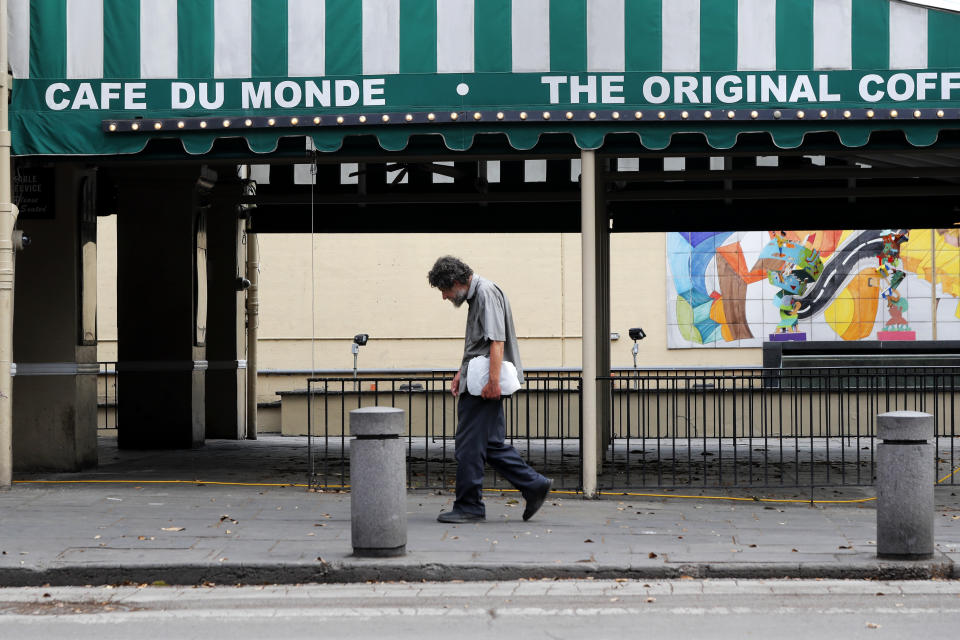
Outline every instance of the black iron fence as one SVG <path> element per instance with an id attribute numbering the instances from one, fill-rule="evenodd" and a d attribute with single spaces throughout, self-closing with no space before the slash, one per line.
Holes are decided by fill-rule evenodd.
<path id="1" fill-rule="evenodd" d="M 99 369 L 97 377 L 97 426 L 100 431 L 106 430 L 113 431 L 117 430 L 118 384 L 118 374 L 115 362 L 98 362 Z"/>
<path id="2" fill-rule="evenodd" d="M 875 427 L 877 414 L 899 410 L 923 411 L 934 415 L 937 477 L 950 484 L 958 483 L 957 475 L 950 475 L 960 463 L 956 455 L 960 368 L 942 367 L 743 369 L 682 371 L 670 370 L 617 371 L 611 378 L 611 432 L 600 487 L 608 489 L 683 487 L 710 488 L 835 487 L 873 484 L 875 472 Z"/>
<path id="3" fill-rule="evenodd" d="M 609 428 L 599 435 L 603 454 L 598 471 L 598 487 L 603 490 L 756 488 L 817 488 L 873 485 L 875 474 L 875 427 L 877 414 L 898 410 L 923 411 L 934 415 L 937 478 L 945 485 L 960 485 L 957 419 L 960 412 L 960 367 L 806 367 L 794 369 L 617 370 L 603 383 L 609 392 Z M 391 406 L 405 409 L 407 423 L 408 487 L 431 489 L 451 488 L 455 481 L 454 443 L 457 399 L 448 392 L 454 372 L 444 371 L 413 375 L 355 379 L 337 376 L 309 378 L 307 392 L 284 403 L 284 418 L 306 424 L 309 484 L 318 487 L 349 486 L 349 410 L 363 406 Z M 507 439 L 534 467 L 555 480 L 555 489 L 581 489 L 581 379 L 576 371 L 528 371 L 523 389 L 504 401 Z M 115 429 L 119 377 L 114 363 L 101 363 L 98 385 L 99 428 Z M 509 488 L 507 482 L 488 469 L 487 488 Z"/>
<path id="4" fill-rule="evenodd" d="M 456 466 L 454 452 L 457 400 L 449 391 L 453 376 L 452 372 L 437 372 L 426 376 L 352 379 L 335 377 L 309 378 L 305 406 L 308 437 L 309 481 L 312 487 L 336 487 L 349 485 L 349 410 L 376 405 L 405 409 L 407 424 L 407 485 L 412 488 L 444 489 L 454 487 Z M 554 488 L 575 490 L 580 487 L 580 377 L 563 372 L 527 372 L 523 388 L 503 401 L 507 439 L 532 466 L 555 480 Z M 485 485 L 490 488 L 510 488 L 509 484 L 489 469 Z"/>

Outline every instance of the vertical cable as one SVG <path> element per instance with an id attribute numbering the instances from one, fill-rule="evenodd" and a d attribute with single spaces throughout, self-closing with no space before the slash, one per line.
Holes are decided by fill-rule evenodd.
<path id="1" fill-rule="evenodd" d="M 314 239 L 315 229 L 314 194 L 317 180 L 318 168 L 316 154 L 314 153 L 311 169 L 310 210 L 310 253 L 311 275 L 310 281 L 311 291 L 311 378 L 316 376 L 315 351 L 316 332 L 315 325 L 315 237 Z"/>

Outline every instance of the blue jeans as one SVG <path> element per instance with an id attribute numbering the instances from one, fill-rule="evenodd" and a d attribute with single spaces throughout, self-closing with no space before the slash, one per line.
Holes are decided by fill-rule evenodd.
<path id="1" fill-rule="evenodd" d="M 535 494 L 545 486 L 548 480 L 528 465 L 511 445 L 505 444 L 505 423 L 502 400 L 488 400 L 464 393 L 459 396 L 458 413 L 458 422 L 455 440 L 455 457 L 457 462 L 455 510 L 485 517 L 485 508 L 482 496 L 485 463 L 489 462 L 491 467 L 510 482 L 526 499 Z"/>

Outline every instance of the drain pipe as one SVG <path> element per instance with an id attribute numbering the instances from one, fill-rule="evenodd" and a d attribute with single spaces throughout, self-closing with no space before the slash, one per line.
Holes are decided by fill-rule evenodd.
<path id="1" fill-rule="evenodd" d="M 9 116 L 8 110 L 9 84 L 7 41 L 7 0 L 0 0 L 0 489 L 9 489 L 12 483 L 12 373 L 14 269 L 14 232 L 18 211 L 12 200 Z"/>
<path id="2" fill-rule="evenodd" d="M 259 273 L 259 252 L 257 235 L 250 230 L 250 222 L 247 221 L 247 261 L 246 265 L 247 275 L 250 285 L 247 290 L 246 307 L 247 321 L 247 439 L 257 440 L 257 377 L 258 373 L 257 358 L 257 350 L 259 311 L 258 277 Z"/>
<path id="3" fill-rule="evenodd" d="M 596 236 L 596 196 L 595 185 L 596 159 L 594 151 L 582 150 L 581 155 L 581 220 L 582 316 L 582 389 L 581 448 L 583 493 L 586 498 L 596 498 L 597 484 L 597 320 L 598 315 L 596 291 L 597 287 L 596 259 L 597 255 Z"/>
<path id="4" fill-rule="evenodd" d="M 257 396 L 258 383 L 257 351 L 259 312 L 259 250 L 257 234 L 252 231 L 252 213 L 247 217 L 245 230 L 246 236 L 246 277 L 250 284 L 246 291 L 247 356 L 247 377 L 246 438 L 252 440 L 257 439 Z M 250 180 L 245 189 L 245 195 L 256 195 L 256 184 Z M 249 177 L 249 166 L 245 166 L 247 177 Z"/>

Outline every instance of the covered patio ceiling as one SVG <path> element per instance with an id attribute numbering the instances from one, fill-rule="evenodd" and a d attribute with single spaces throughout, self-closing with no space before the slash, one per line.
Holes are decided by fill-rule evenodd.
<path id="1" fill-rule="evenodd" d="M 874 134 L 869 145 L 855 149 L 846 148 L 828 133 L 812 136 L 799 149 L 778 150 L 764 134 L 745 135 L 734 149 L 719 152 L 695 134 L 678 138 L 670 148 L 655 152 L 614 140 L 596 153 L 612 232 L 703 230 L 734 223 L 739 230 L 794 226 L 864 228 L 902 226 L 905 215 L 916 228 L 947 228 L 960 221 L 960 134 L 945 134 L 930 148 L 915 148 L 899 133 Z M 472 151 L 454 153 L 425 139 L 413 152 L 384 152 L 374 140 L 354 137 L 339 153 L 309 151 L 303 139 L 289 138 L 275 153 L 264 156 L 231 150 L 230 140 L 219 141 L 212 156 L 189 156 L 164 147 L 171 143 L 155 142 L 135 157 L 85 159 L 99 166 L 103 193 L 108 193 L 112 169 L 137 159 L 145 170 L 173 162 L 204 163 L 231 174 L 237 164 L 253 163 L 270 167 L 255 196 L 243 196 L 231 182 L 216 188 L 212 197 L 234 203 L 256 204 L 252 230 L 262 233 L 377 231 L 387 233 L 438 232 L 580 232 L 579 150 L 561 134 L 544 138 L 542 146 L 523 153 L 500 145 L 494 136 L 479 142 Z M 295 166 L 315 175 L 314 185 L 294 178 Z M 531 162 L 538 164 L 532 177 Z"/>

